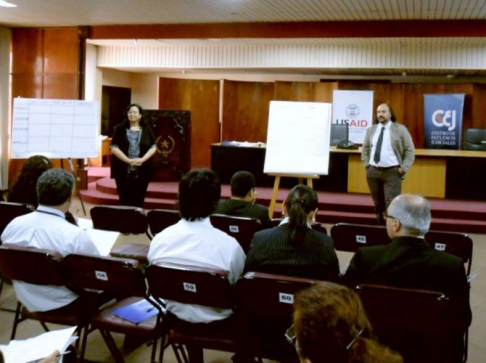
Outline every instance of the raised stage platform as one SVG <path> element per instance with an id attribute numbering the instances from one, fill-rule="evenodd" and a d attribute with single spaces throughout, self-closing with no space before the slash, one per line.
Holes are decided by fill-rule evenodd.
<path id="1" fill-rule="evenodd" d="M 486 234 L 486 203 L 479 201 L 452 200 L 435 198 L 428 198 L 431 204 L 433 219 L 431 229 L 458 232 Z M 319 199 L 318 222 L 332 224 L 340 222 L 363 224 L 376 224 L 371 197 L 367 194 L 324 192 L 318 192 Z M 109 168 L 101 168 L 91 167 L 88 171 L 88 189 L 80 191 L 84 201 L 95 204 L 118 205 L 118 197 L 114 179 L 109 179 Z M 177 196 L 178 182 L 152 182 L 149 187 L 144 207 L 146 209 L 154 209 L 161 208 L 170 209 L 174 208 Z M 272 194 L 272 188 L 264 187 L 257 187 L 258 203 L 269 206 Z M 278 205 L 274 217 L 281 217 L 281 203 L 288 194 L 288 189 L 282 188 L 278 194 Z M 222 199 L 230 198 L 230 185 L 222 185 Z"/>

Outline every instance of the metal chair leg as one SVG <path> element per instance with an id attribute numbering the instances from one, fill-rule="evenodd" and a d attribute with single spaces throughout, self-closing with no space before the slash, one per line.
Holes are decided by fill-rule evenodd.
<path id="1" fill-rule="evenodd" d="M 16 332 L 18 324 L 21 322 L 20 314 L 21 312 L 21 306 L 22 306 L 20 302 L 19 303 L 18 301 L 17 306 L 15 313 L 14 321 L 12 329 L 11 338 L 9 339 L 14 340 L 15 338 Z"/>
<path id="2" fill-rule="evenodd" d="M 110 333 L 106 331 L 102 330 L 100 330 L 100 332 L 106 343 L 116 363 L 125 363 L 124 359 L 121 353 L 116 345 L 114 340 Z"/>

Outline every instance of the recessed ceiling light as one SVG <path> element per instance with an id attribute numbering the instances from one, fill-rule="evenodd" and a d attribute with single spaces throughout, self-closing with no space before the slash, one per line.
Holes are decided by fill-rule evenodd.
<path id="1" fill-rule="evenodd" d="M 17 7 L 17 5 L 10 3 L 4 0 L 0 0 L 0 7 Z"/>

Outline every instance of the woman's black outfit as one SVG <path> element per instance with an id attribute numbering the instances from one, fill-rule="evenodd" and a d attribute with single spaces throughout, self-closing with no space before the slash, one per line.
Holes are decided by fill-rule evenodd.
<path id="1" fill-rule="evenodd" d="M 145 197 L 148 186 L 154 172 L 153 157 L 144 162 L 140 167 L 132 167 L 115 156 L 112 158 L 111 167 L 111 177 L 115 179 L 118 192 L 120 205 L 143 207 Z M 130 122 L 127 121 L 115 127 L 114 134 L 111 145 L 118 148 L 129 158 L 129 143 L 127 133 L 130 129 Z M 140 121 L 140 133 L 141 131 L 139 146 L 140 151 L 138 157 L 142 157 L 154 146 L 156 141 L 152 129 L 146 124 Z"/>

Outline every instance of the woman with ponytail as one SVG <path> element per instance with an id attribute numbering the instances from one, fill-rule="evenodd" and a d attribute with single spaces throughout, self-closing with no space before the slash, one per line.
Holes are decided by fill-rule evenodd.
<path id="1" fill-rule="evenodd" d="M 304 185 L 297 185 L 289 193 L 284 203 L 284 209 L 285 217 L 279 226 L 258 232 L 254 236 L 246 260 L 245 271 L 252 271 L 324 280 L 337 281 L 339 274 L 339 266 L 332 238 L 311 228 L 311 224 L 317 211 L 318 201 L 317 195 L 313 189 Z"/>
<path id="2" fill-rule="evenodd" d="M 373 336 L 372 329 L 358 295 L 353 291 L 343 286 L 328 282 L 320 282 L 307 289 L 302 291 L 296 296 L 294 304 L 294 327 L 287 332 L 295 332 L 295 336 L 287 333 L 287 338 L 294 341 L 301 363 L 402 363 L 403 359 L 400 355 L 379 344 Z"/>

